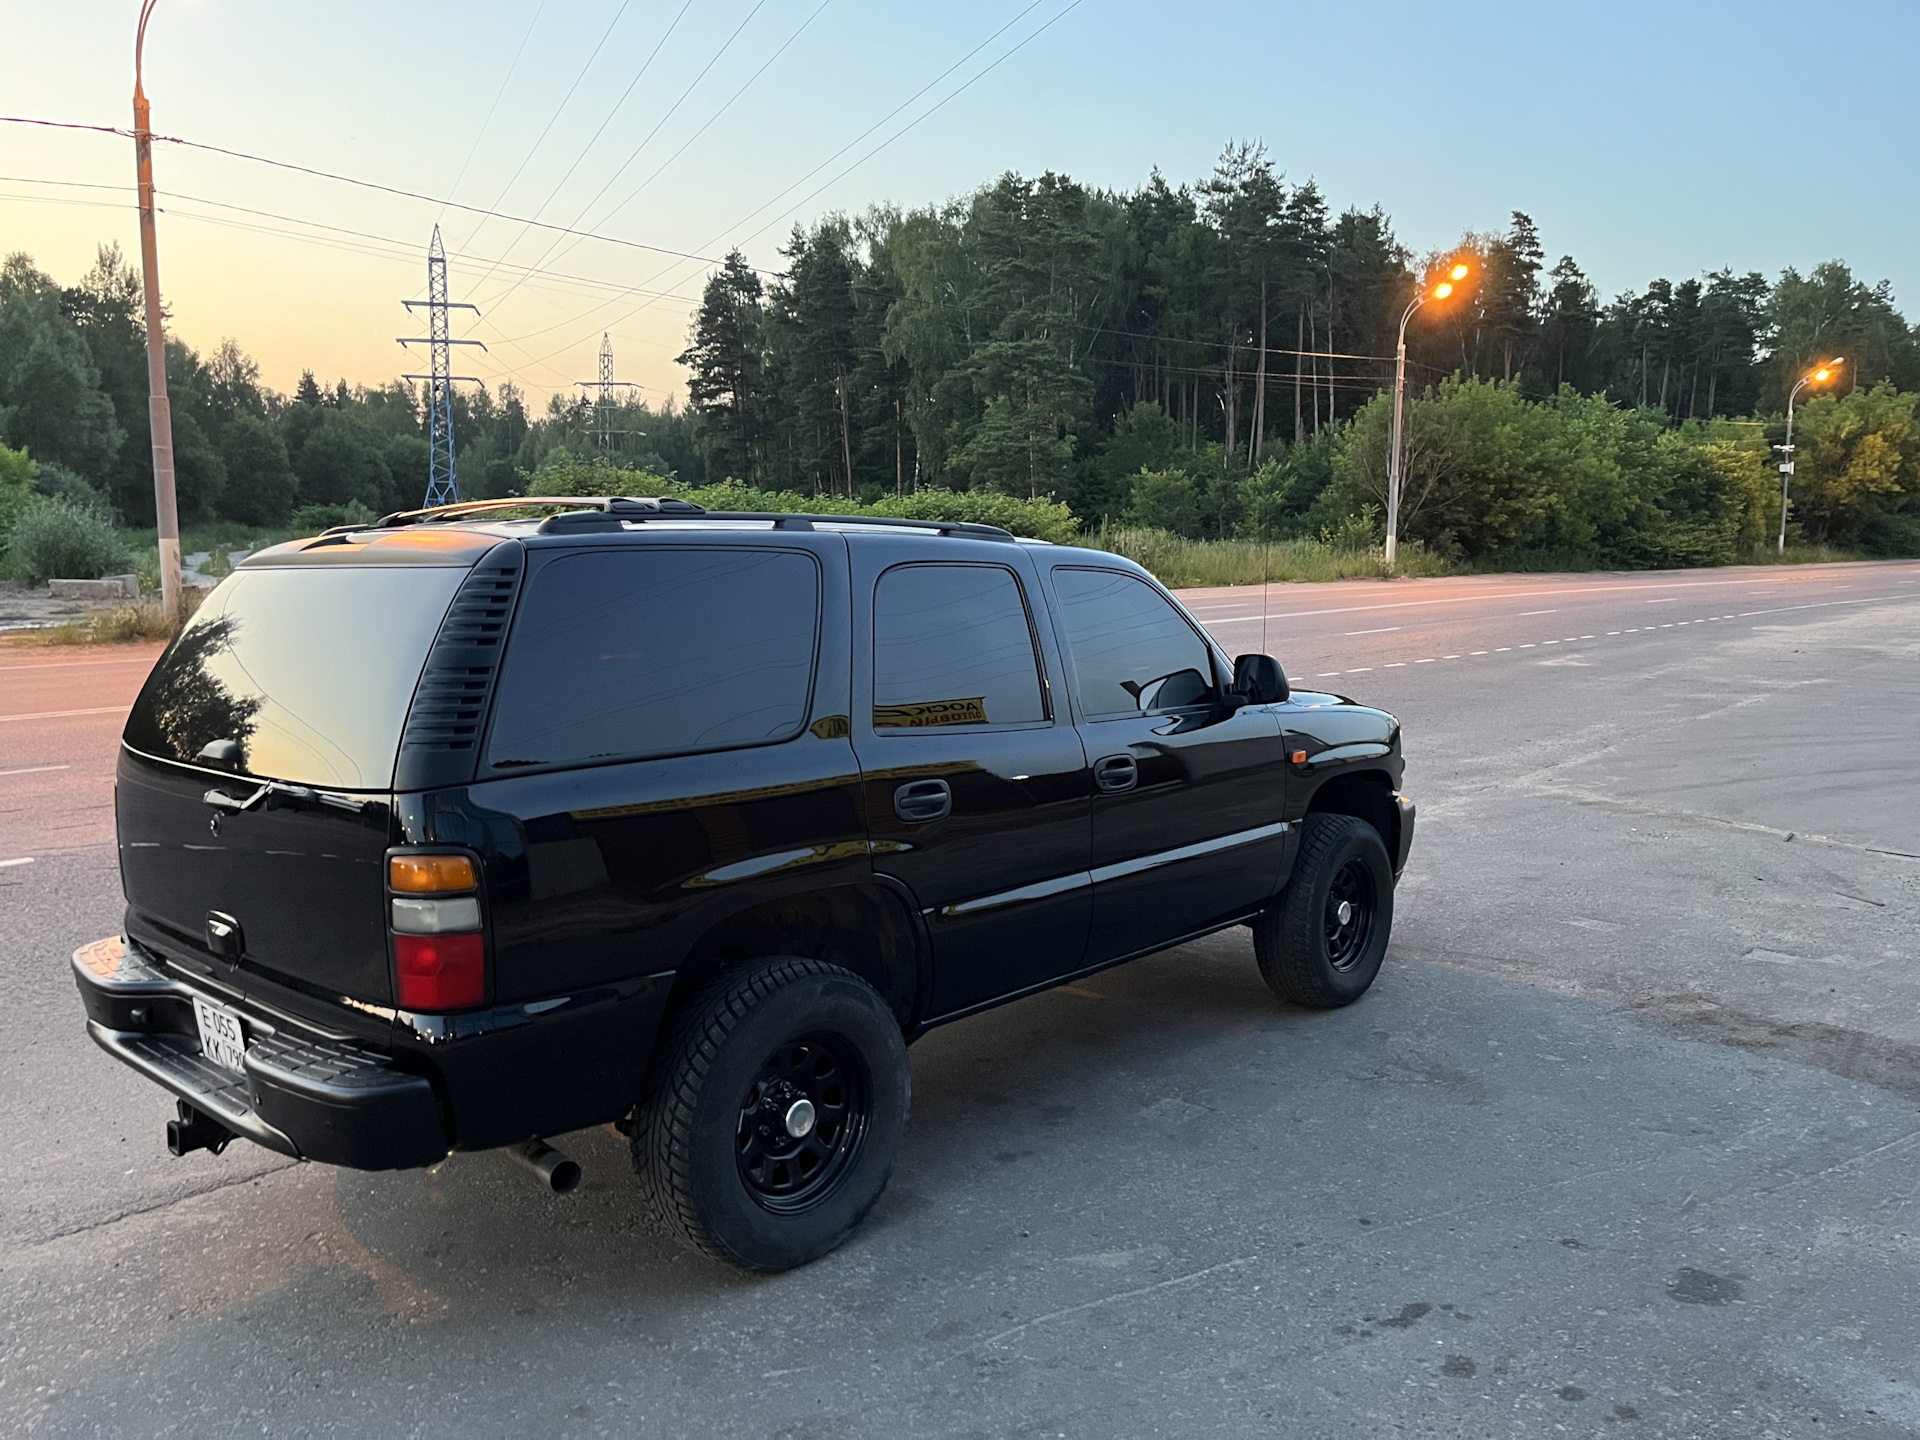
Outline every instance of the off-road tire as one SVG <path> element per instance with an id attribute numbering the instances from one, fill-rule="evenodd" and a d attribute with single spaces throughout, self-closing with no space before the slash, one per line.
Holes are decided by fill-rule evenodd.
<path id="1" fill-rule="evenodd" d="M 1314 1008 L 1338 1008 L 1359 999 L 1374 982 L 1387 948 L 1393 916 L 1394 874 L 1385 844 L 1375 827 L 1352 816 L 1320 814 L 1306 817 L 1292 874 L 1284 894 L 1252 924 L 1257 962 L 1267 985 L 1284 1000 Z M 1337 923 L 1338 884 L 1357 917 L 1356 892 L 1365 892 L 1368 903 L 1363 937 Z"/>
<path id="2" fill-rule="evenodd" d="M 779 1272 L 814 1260 L 838 1247 L 883 1193 L 905 1132 L 910 1102 L 909 1069 L 899 1022 L 871 985 L 845 969 L 813 959 L 777 956 L 730 969 L 680 1004 L 669 1017 L 652 1057 L 632 1128 L 631 1149 L 643 1196 L 656 1227 L 706 1256 L 754 1271 Z M 848 1087 L 860 1091 L 859 1131 L 818 1194 L 785 1211 L 756 1189 L 742 1157 L 743 1106 L 773 1058 L 809 1044 L 827 1046 L 848 1073 Z"/>

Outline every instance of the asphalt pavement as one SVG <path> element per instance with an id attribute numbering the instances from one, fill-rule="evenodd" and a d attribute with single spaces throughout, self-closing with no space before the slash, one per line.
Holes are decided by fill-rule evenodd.
<path id="1" fill-rule="evenodd" d="M 0 1193 L 0 1431 L 87 1434 L 826 1436 L 1920 1435 L 1920 808 L 1911 767 L 1920 705 L 1920 564 L 1893 563 L 1622 575 L 1516 576 L 1190 592 L 1185 598 L 1236 654 L 1267 648 L 1294 680 L 1386 706 L 1401 717 L 1420 822 L 1386 968 L 1365 1001 L 1329 1015 L 1278 1005 L 1260 985 L 1244 931 L 1229 932 L 932 1033 L 914 1047 L 914 1121 L 890 1192 L 843 1251 L 790 1276 L 750 1279 L 678 1251 L 639 1224 L 621 1141 L 601 1130 L 565 1138 L 588 1178 L 571 1198 L 549 1198 L 497 1155 L 459 1155 L 433 1171 L 373 1176 L 290 1164 L 257 1149 L 171 1159 L 160 1096 L 85 1041 L 65 954 L 116 927 L 120 902 L 109 828 L 112 737 L 147 661 L 95 652 L 0 652 L 0 863 L 0 941 L 0 1112 L 13 1134 L 13 1184 Z"/>

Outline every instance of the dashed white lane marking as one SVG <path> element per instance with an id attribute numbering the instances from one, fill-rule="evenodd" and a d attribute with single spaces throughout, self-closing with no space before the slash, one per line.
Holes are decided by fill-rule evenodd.
<path id="1" fill-rule="evenodd" d="M 66 770 L 71 767 L 66 764 L 51 765 L 4 770 L 0 770 L 0 777 L 13 776 Z"/>
<path id="2" fill-rule="evenodd" d="M 1519 618 L 1524 618 L 1530 616 L 1544 615 L 1557 613 L 1557 609 L 1546 609 L 1527 612 L 1520 612 Z"/>
<path id="3" fill-rule="evenodd" d="M 1875 601 L 1914 598 L 1892 595 L 1827 602 L 1815 602 L 1799 606 L 1781 607 L 1777 610 L 1746 612 L 1740 615 L 1697 617 L 1692 620 L 1676 622 L 1665 622 L 1657 626 L 1651 625 L 1643 628 L 1647 634 L 1659 628 L 1666 628 L 1726 619 L 1743 618 L 1748 615 L 1779 613 L 1786 610 L 1794 610 L 1851 604 L 1871 603 Z M 1438 660 L 1454 660 L 1462 657 L 1457 653 L 1436 657 L 1423 657 L 1410 662 L 1386 662 L 1380 668 L 1405 668 L 1409 665 L 1434 663 Z M 1562 640 L 1548 640 L 1540 642 L 1526 642 L 1516 648 L 1524 649 L 1563 643 L 1571 643 L 1598 638 L 1594 635 L 1589 634 L 1573 637 L 1566 637 Z M 1335 678 L 1342 674 L 1370 673 L 1375 667 L 1357 667 L 1346 671 L 1320 672 L 1314 678 Z M 1608 636 L 1641 633 L 1642 627 L 1630 627 L 1625 630 L 1605 632 Z M 1495 647 L 1491 653 L 1507 653 L 1516 647 Z M 1472 657 L 1490 654 L 1487 650 L 1468 652 Z M 27 771 L 0 772 L 0 776 L 12 773 L 32 773 Z M 1371 633 L 1388 633 L 1383 631 L 1351 632 L 1356 634 Z M 62 769 L 66 766 L 36 767 L 51 769 Z M 1396 630 L 1402 627 L 1386 627 L 1390 630 Z M 5 718 L 27 718 L 23 717 L 0 717 Z"/>
<path id="4" fill-rule="evenodd" d="M 1669 603 L 1678 603 L 1681 597 L 1659 597 L 1661 598 L 1650 599 L 1644 602 L 1646 604 Z"/>
<path id="5" fill-rule="evenodd" d="M 19 866 L 34 863 L 34 857 L 22 857 L 0 861 L 0 868 L 5 868 Z"/>
<path id="6" fill-rule="evenodd" d="M 1345 633 L 1348 637 L 1374 634 L 1389 633 L 1400 630 L 1400 626 L 1361 630 Z"/>

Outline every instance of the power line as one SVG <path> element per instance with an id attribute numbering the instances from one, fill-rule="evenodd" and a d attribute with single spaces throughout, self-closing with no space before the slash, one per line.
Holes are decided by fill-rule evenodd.
<path id="1" fill-rule="evenodd" d="M 604 226 L 694 143 L 772 66 L 827 7 L 831 0 L 823 0 L 792 33 L 717 110 L 664 161 L 620 201 L 595 222 L 596 227 Z M 676 102 L 659 123 L 616 170 L 574 218 L 577 225 L 587 212 L 638 156 L 660 127 L 678 108 L 680 102 Z M 563 242 L 557 237 L 536 263 L 544 263 Z M 564 254 L 578 244 L 577 240 L 568 244 Z"/>
<path id="2" fill-rule="evenodd" d="M 540 221 L 492 208 L 474 205 L 252 153 L 178 137 L 155 134 L 151 140 L 215 154 L 467 213 L 506 221 L 527 223 L 536 228 L 704 264 L 720 264 L 719 258 Z M 86 131 L 132 138 L 132 131 L 123 128 L 41 120 L 25 117 L 0 116 L 0 123 L 14 123 Z M 776 276 L 777 271 L 762 269 L 759 273 Z"/>
<path id="3" fill-rule="evenodd" d="M 517 68 L 520 59 L 544 11 L 546 0 L 541 0 L 504 75 L 500 85 L 448 192 L 450 196 L 458 193 L 460 184 L 499 105 Z M 436 221 L 444 216 L 444 206 Z"/>
<path id="4" fill-rule="evenodd" d="M 564 110 L 617 24 L 631 4 L 631 0 L 622 0 L 613 18 L 536 139 L 497 196 L 493 206 L 501 204 Z M 469 243 L 485 224 L 484 218 L 468 238 Z"/>
<path id="5" fill-rule="evenodd" d="M 581 150 L 567 170 L 535 212 L 536 216 L 543 213 L 557 195 L 614 118 L 678 25 L 693 1 L 685 0 L 680 10 L 658 40 L 615 103 L 608 111 L 599 127 Z M 528 226 L 523 226 L 520 232 L 502 254 L 510 253 L 528 233 Z M 476 287 L 489 279 L 494 270 L 490 270 L 476 282 Z"/>
<path id="6" fill-rule="evenodd" d="M 1044 4 L 1046 0 L 1032 0 L 1026 6 L 982 41 L 883 117 L 790 185 L 737 222 L 717 234 L 712 241 L 707 242 L 709 246 L 762 213 L 809 179 L 876 131 L 953 73 L 1027 15 Z M 922 115 L 919 119 L 924 119 L 943 106 L 985 75 L 1023 48 L 1061 18 L 1078 6 L 1081 0 L 1073 0 L 1068 6 L 1046 23 L 1027 36 L 1001 56 L 962 84 Z M 918 119 L 902 129 L 829 181 L 828 185 L 835 183 L 912 128 L 918 123 Z M 641 286 L 650 286 L 677 266 L 667 266 L 648 277 L 634 288 L 638 294 Z M 552 332 L 568 322 L 563 322 L 529 333 L 518 338 L 525 339 Z M 622 324 L 649 306 L 643 305 L 634 308 L 621 317 L 615 324 Z M 602 305 L 583 313 L 581 320 L 606 307 Z M 542 358 L 549 358 L 560 353 L 559 349 Z M 759 274 L 777 273 L 759 270 Z M 821 192 L 817 188 L 812 194 L 816 195 Z M 704 263 L 723 263 L 710 260 Z"/>

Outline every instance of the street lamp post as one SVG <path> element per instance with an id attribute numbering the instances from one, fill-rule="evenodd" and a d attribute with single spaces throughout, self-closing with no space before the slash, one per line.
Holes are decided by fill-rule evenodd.
<path id="1" fill-rule="evenodd" d="M 1777 553 L 1784 555 L 1790 485 L 1794 470 L 1793 422 L 1795 401 L 1799 392 L 1811 383 L 1825 383 L 1843 362 L 1844 357 L 1836 357 L 1830 361 L 1803 375 L 1791 389 L 1788 397 L 1785 444 L 1780 447 L 1786 458 L 1779 466 L 1782 477 L 1782 489 Z"/>
<path id="2" fill-rule="evenodd" d="M 143 0 L 136 38 L 134 108 L 139 218 L 147 335 L 150 429 L 157 526 L 157 543 L 163 606 L 170 616 L 178 616 L 181 599 L 180 544 L 165 360 L 165 342 L 159 285 L 149 106 L 142 84 L 142 61 L 145 31 L 156 0 Z"/>
<path id="3" fill-rule="evenodd" d="M 1414 313 L 1430 300 L 1444 300 L 1453 293 L 1455 283 L 1466 278 L 1470 267 L 1460 262 L 1452 267 L 1447 278 L 1438 283 L 1425 285 L 1404 313 L 1399 326 L 1396 360 L 1394 399 L 1389 456 L 1385 554 L 1385 566 L 1390 572 L 1397 563 L 1397 542 L 1403 479 L 1402 473 L 1403 423 L 1407 327 Z"/>

